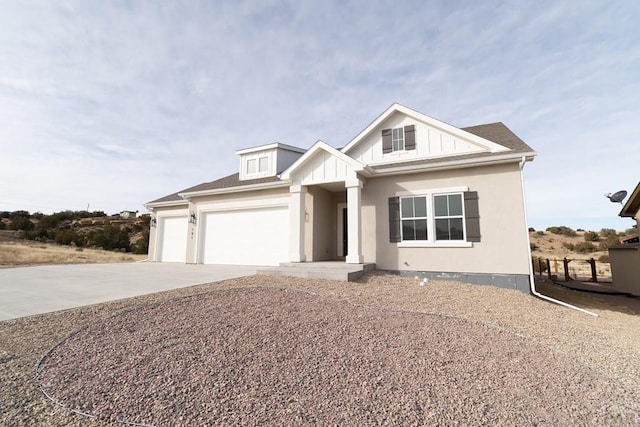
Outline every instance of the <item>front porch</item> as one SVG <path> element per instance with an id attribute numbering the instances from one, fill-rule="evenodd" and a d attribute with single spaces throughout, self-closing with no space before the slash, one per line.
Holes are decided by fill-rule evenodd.
<path id="1" fill-rule="evenodd" d="M 357 264 L 349 264 L 342 261 L 322 261 L 320 262 L 299 262 L 281 263 L 280 267 L 267 267 L 258 269 L 257 273 L 260 274 L 306 278 L 334 280 L 341 281 L 354 281 L 366 273 L 375 269 L 375 264 L 371 263 Z"/>

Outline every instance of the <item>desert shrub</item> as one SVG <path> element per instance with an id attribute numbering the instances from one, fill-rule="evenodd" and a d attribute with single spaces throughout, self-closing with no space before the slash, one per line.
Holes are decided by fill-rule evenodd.
<path id="1" fill-rule="evenodd" d="M 604 254 L 604 255 L 599 256 L 598 261 L 605 263 L 609 263 L 610 261 L 610 256 L 608 254 Z"/>
<path id="2" fill-rule="evenodd" d="M 548 270 L 547 266 L 546 259 L 541 257 L 532 257 L 532 265 L 533 263 L 535 273 L 540 274 L 544 273 Z"/>
<path id="3" fill-rule="evenodd" d="M 539 249 L 538 245 L 534 243 L 530 243 L 530 247 L 531 251 L 535 251 L 535 250 Z"/>
<path id="4" fill-rule="evenodd" d="M 579 232 L 584 232 L 585 230 L 581 228 L 577 228 L 576 231 Z"/>
<path id="5" fill-rule="evenodd" d="M 6 225 L 5 222 L 0 220 L 0 230 L 4 230 L 6 229 Z"/>
<path id="6" fill-rule="evenodd" d="M 0 218 L 4 218 L 9 219 L 11 214 L 11 212 L 7 211 L 0 211 Z"/>
<path id="7" fill-rule="evenodd" d="M 529 227 L 528 230 L 529 232 L 533 232 L 537 231 L 532 227 Z"/>
<path id="8" fill-rule="evenodd" d="M 18 216 L 13 218 L 12 218 L 9 224 L 9 229 L 26 231 L 33 230 L 35 226 L 28 217 L 22 216 Z"/>
<path id="9" fill-rule="evenodd" d="M 618 233 L 617 234 L 616 230 L 608 228 L 604 228 L 599 232 L 600 236 L 604 238 L 611 237 L 617 237 Z"/>
<path id="10" fill-rule="evenodd" d="M 58 230 L 55 234 L 54 240 L 56 244 L 63 245 L 69 245 L 76 242 L 78 240 L 78 236 L 76 232 L 72 230 Z"/>
<path id="11" fill-rule="evenodd" d="M 599 243 L 598 249 L 602 251 L 606 251 L 611 246 L 621 245 L 620 239 L 616 236 L 610 236 L 605 238 L 605 240 Z"/>
<path id="12" fill-rule="evenodd" d="M 544 231 L 540 230 L 538 231 L 536 231 L 536 235 L 540 236 L 545 235 Z"/>
<path id="13" fill-rule="evenodd" d="M 40 218 L 38 222 L 38 227 L 47 229 L 56 228 L 58 225 L 60 221 L 59 217 L 55 215 L 45 215 Z"/>
<path id="14" fill-rule="evenodd" d="M 149 237 L 149 233 L 148 231 L 144 231 L 141 238 L 136 241 L 131 247 L 131 252 L 135 254 L 147 254 L 148 252 Z"/>
<path id="15" fill-rule="evenodd" d="M 569 242 L 565 242 L 561 245 L 565 248 L 569 250 L 573 251 L 575 247 L 574 244 L 573 244 Z"/>
<path id="16" fill-rule="evenodd" d="M 580 242 L 576 244 L 575 244 L 573 250 L 578 253 L 584 254 L 588 253 L 595 252 L 597 248 L 593 243 L 589 242 Z"/>
<path id="17" fill-rule="evenodd" d="M 598 232 L 590 231 L 586 231 L 583 236 L 585 241 L 588 242 L 598 242 L 600 237 Z"/>
<path id="18" fill-rule="evenodd" d="M 123 249 L 127 252 L 131 250 L 128 233 L 124 230 L 119 229 L 110 225 L 106 225 L 103 229 L 95 230 L 90 232 L 87 237 L 87 243 L 91 246 L 101 247 L 106 250 L 118 250 Z"/>
<path id="19" fill-rule="evenodd" d="M 554 234 L 563 235 L 571 237 L 575 237 L 577 234 L 574 230 L 569 227 L 563 226 L 553 226 L 547 228 L 546 231 L 548 231 Z"/>
<path id="20" fill-rule="evenodd" d="M 630 228 L 625 230 L 625 234 L 628 234 L 633 235 L 638 233 L 637 226 L 638 225 L 635 225 Z"/>

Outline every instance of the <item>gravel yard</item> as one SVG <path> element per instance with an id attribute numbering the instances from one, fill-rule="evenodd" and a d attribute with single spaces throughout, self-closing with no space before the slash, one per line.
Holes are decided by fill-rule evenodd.
<path id="1" fill-rule="evenodd" d="M 597 297 L 555 288 L 547 290 L 578 301 L 601 317 L 595 318 L 514 291 L 449 282 L 430 282 L 422 288 L 418 281 L 375 272 L 355 283 L 254 276 L 0 323 L 0 419 L 2 425 L 110 426 L 110 419 L 162 426 L 287 424 L 432 425 L 640 425 L 639 316 L 628 309 Z M 37 376 L 43 390 L 68 408 L 98 416 L 92 421 L 48 401 L 38 387 L 35 364 L 45 353 Z"/>

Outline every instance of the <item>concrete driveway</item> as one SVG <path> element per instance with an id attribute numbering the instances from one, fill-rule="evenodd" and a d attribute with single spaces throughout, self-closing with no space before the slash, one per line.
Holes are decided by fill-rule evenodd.
<path id="1" fill-rule="evenodd" d="M 258 268 L 253 266 L 197 265 L 140 262 L 138 263 L 63 265 L 27 267 L 0 269 L 0 321 L 15 318 L 71 308 L 168 290 L 240 277 L 255 274 Z"/>

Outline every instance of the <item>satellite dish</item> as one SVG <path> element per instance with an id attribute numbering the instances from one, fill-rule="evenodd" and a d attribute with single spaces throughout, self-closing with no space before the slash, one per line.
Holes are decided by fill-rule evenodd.
<path id="1" fill-rule="evenodd" d="M 616 203 L 621 203 L 622 205 L 622 202 L 625 198 L 627 195 L 627 191 L 623 190 L 610 194 L 612 193 L 609 193 L 605 194 L 605 197 L 609 198 L 611 202 Z"/>

